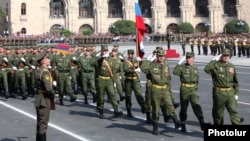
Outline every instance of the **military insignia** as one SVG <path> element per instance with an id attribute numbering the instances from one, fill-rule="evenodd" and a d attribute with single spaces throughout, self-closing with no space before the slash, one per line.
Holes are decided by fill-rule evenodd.
<path id="1" fill-rule="evenodd" d="M 196 70 L 194 70 L 194 74 L 198 74 L 198 71 Z"/>
<path id="2" fill-rule="evenodd" d="M 159 68 L 154 68 L 154 71 L 157 71 L 158 69 Z"/>
<path id="3" fill-rule="evenodd" d="M 234 73 L 234 68 L 230 67 L 229 70 L 230 73 L 234 74 L 235 72 Z"/>
<path id="4" fill-rule="evenodd" d="M 46 75 L 45 78 L 47 80 L 51 79 L 50 78 L 49 75 Z"/>

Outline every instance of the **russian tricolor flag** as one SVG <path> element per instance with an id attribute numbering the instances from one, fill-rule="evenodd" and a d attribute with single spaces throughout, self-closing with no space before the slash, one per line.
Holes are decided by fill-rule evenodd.
<path id="1" fill-rule="evenodd" d="M 65 44 L 57 44 L 57 51 L 61 53 L 66 54 L 69 52 L 70 46 Z"/>
<path id="2" fill-rule="evenodd" d="M 135 6 L 136 22 L 136 31 L 137 29 L 136 34 L 137 34 L 136 37 L 136 47 L 137 53 L 140 58 L 143 58 L 145 51 L 144 53 L 143 38 L 144 34 L 146 30 L 146 29 L 143 18 L 141 12 L 140 6 L 139 5 L 138 0 L 136 0 L 135 2 Z"/>

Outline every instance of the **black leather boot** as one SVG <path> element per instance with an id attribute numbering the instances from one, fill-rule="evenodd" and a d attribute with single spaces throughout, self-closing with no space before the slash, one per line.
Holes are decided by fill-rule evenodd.
<path id="1" fill-rule="evenodd" d="M 93 94 L 93 102 L 94 104 L 97 100 L 97 98 L 96 94 Z"/>
<path id="2" fill-rule="evenodd" d="M 127 117 L 133 117 L 132 112 L 131 114 L 131 109 L 129 108 L 127 108 Z"/>
<path id="3" fill-rule="evenodd" d="M 181 122 L 178 120 L 176 115 L 175 114 L 172 118 L 173 121 L 175 125 L 175 129 L 177 129 L 181 127 Z"/>
<path id="4" fill-rule="evenodd" d="M 244 122 L 244 118 L 242 117 L 240 117 L 240 122 L 243 123 Z"/>
<path id="5" fill-rule="evenodd" d="M 84 102 L 84 104 L 89 104 L 88 101 L 87 96 L 83 96 L 85 97 Z"/>
<path id="6" fill-rule="evenodd" d="M 181 132 L 187 132 L 186 126 L 185 122 L 181 122 Z"/>
<path id="7" fill-rule="evenodd" d="M 102 119 L 104 118 L 103 109 L 99 109 L 99 118 Z"/>
<path id="8" fill-rule="evenodd" d="M 74 96 L 72 95 L 74 94 L 70 94 L 70 102 L 72 102 L 76 101 L 76 97 Z"/>
<path id="9" fill-rule="evenodd" d="M 162 108 L 161 109 L 161 110 L 163 114 L 164 121 L 165 123 L 169 122 L 169 121 L 171 118 L 167 111 Z"/>
<path id="10" fill-rule="evenodd" d="M 60 101 L 60 105 L 63 106 L 64 106 L 63 99 L 61 98 L 58 100 Z"/>
<path id="11" fill-rule="evenodd" d="M 201 118 L 200 120 L 199 118 L 200 127 L 202 131 L 204 130 L 204 126 L 207 125 L 211 125 L 211 123 L 205 123 L 203 118 Z"/>
<path id="12" fill-rule="evenodd" d="M 146 111 L 146 109 L 144 105 L 142 106 L 141 107 L 141 112 L 144 114 Z"/>
<path id="13" fill-rule="evenodd" d="M 26 100 L 27 98 L 27 91 L 26 93 L 25 88 L 22 88 L 21 90 L 22 96 L 22 100 Z"/>
<path id="14" fill-rule="evenodd" d="M 159 135 L 158 128 L 158 127 L 157 123 L 153 123 L 153 129 L 152 134 L 157 135 Z"/>
<path id="15" fill-rule="evenodd" d="M 8 88 L 6 89 L 5 90 L 5 99 L 8 99 L 10 96 Z"/>
<path id="16" fill-rule="evenodd" d="M 151 124 L 152 122 L 152 121 L 151 117 L 150 112 L 146 112 L 146 123 L 147 123 Z"/>
<path id="17" fill-rule="evenodd" d="M 123 113 L 122 111 L 118 111 L 118 107 L 115 107 L 114 110 L 114 118 L 116 118 L 124 114 Z"/>
<path id="18" fill-rule="evenodd" d="M 120 99 L 120 101 L 124 101 L 126 97 L 121 93 L 119 93 Z"/>

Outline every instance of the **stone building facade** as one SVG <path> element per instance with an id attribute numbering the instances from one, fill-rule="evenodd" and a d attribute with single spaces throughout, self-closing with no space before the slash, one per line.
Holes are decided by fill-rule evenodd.
<path id="1" fill-rule="evenodd" d="M 1 24 L 0 31 L 2 33 L 7 30 L 11 34 L 18 33 L 30 35 L 35 34 L 40 34 L 50 32 L 57 32 L 64 28 L 76 33 L 80 33 L 86 29 L 90 29 L 95 33 L 107 33 L 114 22 L 125 19 L 135 21 L 135 15 L 134 0 L 1 0 L 0 4 L 8 15 L 3 19 L 0 20 Z M 145 23 L 149 33 L 159 32 L 160 33 L 165 33 L 169 29 L 174 30 L 177 25 L 183 22 L 188 22 L 192 24 L 196 32 L 202 32 L 208 27 L 212 32 L 222 32 L 225 24 L 230 21 L 236 19 L 243 20 L 250 25 L 250 16 L 246 16 L 250 11 L 250 4 L 249 0 L 138 0 L 141 8 Z"/>

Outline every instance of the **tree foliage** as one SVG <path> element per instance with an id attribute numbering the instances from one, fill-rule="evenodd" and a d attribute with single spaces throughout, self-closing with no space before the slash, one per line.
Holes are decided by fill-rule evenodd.
<path id="1" fill-rule="evenodd" d="M 135 34 L 136 30 L 135 26 L 135 22 L 130 20 L 120 20 L 116 22 L 112 25 L 114 26 L 110 26 L 109 29 L 111 33 L 118 35 L 128 35 Z"/>
<path id="2" fill-rule="evenodd" d="M 186 34 L 189 34 L 194 32 L 194 26 L 193 28 L 192 24 L 185 22 L 186 23 L 182 23 L 178 25 L 178 28 L 179 32 Z"/>
<path id="3" fill-rule="evenodd" d="M 60 34 L 65 36 L 68 37 L 72 34 L 71 33 L 69 30 L 65 29 L 61 31 L 60 30 Z"/>
<path id="4" fill-rule="evenodd" d="M 89 35 L 93 34 L 93 31 L 91 29 L 87 29 L 83 31 L 83 35 Z"/>
<path id="5" fill-rule="evenodd" d="M 229 22 L 224 26 L 224 32 L 226 32 L 228 34 L 233 34 L 244 33 L 248 33 L 249 31 L 249 25 L 243 20 L 233 20 Z M 240 25 L 239 26 L 240 21 L 244 24 Z"/>

